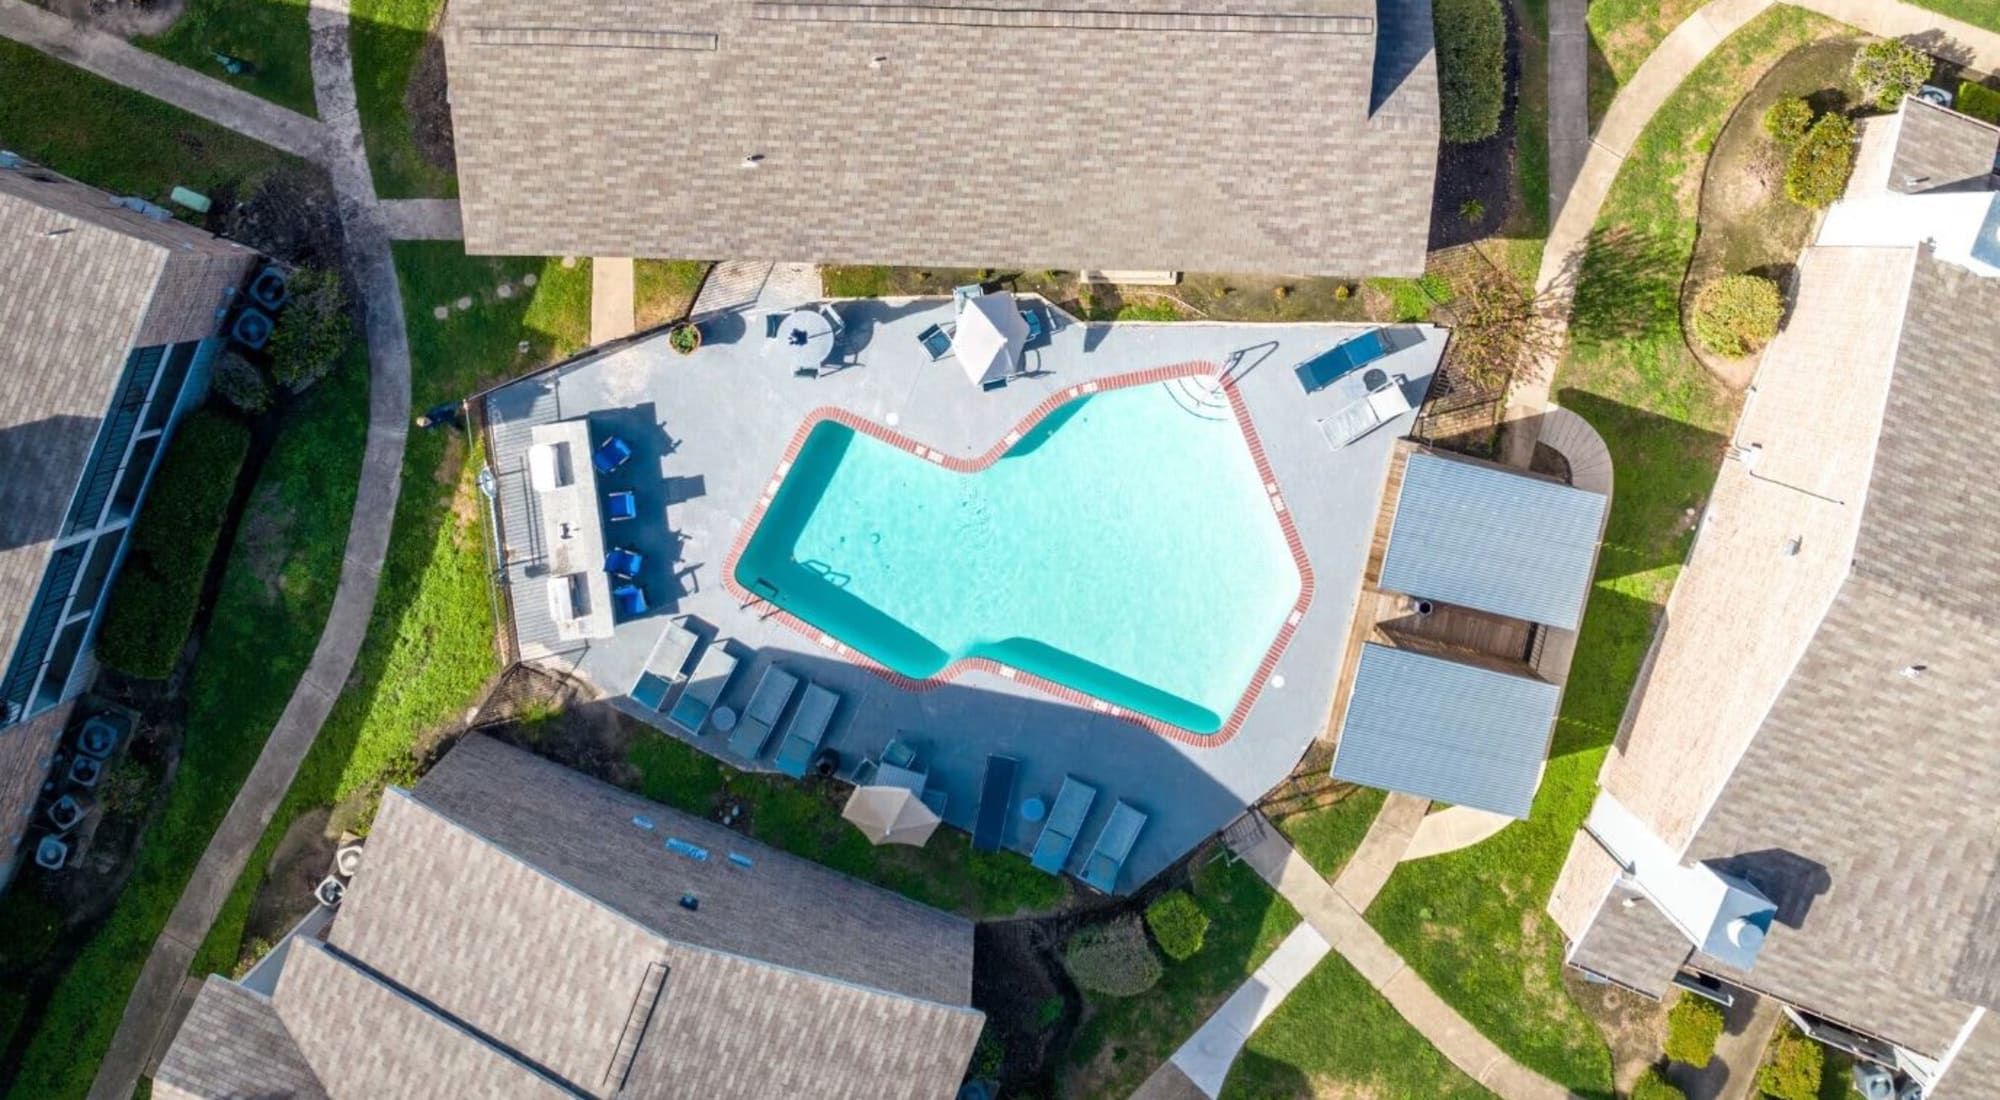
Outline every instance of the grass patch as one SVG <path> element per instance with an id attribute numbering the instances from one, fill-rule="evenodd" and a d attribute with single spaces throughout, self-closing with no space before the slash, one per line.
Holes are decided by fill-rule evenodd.
<path id="1" fill-rule="evenodd" d="M 637 259 L 635 263 L 635 323 L 639 330 L 649 329 L 680 318 L 686 314 L 710 264 L 701 261 Z"/>
<path id="2" fill-rule="evenodd" d="M 1253 1033 L 1230 1070 L 1222 1091 L 1222 1100 L 1274 1100 L 1287 1097 L 1350 1096 L 1406 1100 L 1479 1100 L 1492 1095 L 1453 1066 L 1337 953 L 1329 953 L 1291 993 L 1273 1015 Z"/>
<path id="3" fill-rule="evenodd" d="M 200 598 L 250 443 L 250 434 L 241 422 L 205 408 L 187 416 L 175 430 L 133 528 L 128 553 L 110 592 L 95 651 L 106 666 L 140 677 L 159 680 L 170 676 L 187 642 L 199 608 Z"/>
<path id="4" fill-rule="evenodd" d="M 1062 1095 L 1080 1098 L 1130 1095 L 1270 954 L 1300 920 L 1295 910 L 1274 892 L 1244 863 L 1202 858 L 1193 866 L 1190 893 L 1210 922 L 1201 950 L 1182 961 L 1167 960 L 1159 983 L 1141 998 L 1121 998 L 1085 992 L 1085 1014 L 1070 1049 L 1070 1063 L 1063 1072 Z"/>
<path id="5" fill-rule="evenodd" d="M 1442 997 L 1517 1060 L 1580 1093 L 1609 1096 L 1612 1065 L 1603 1039 L 1561 987 L 1561 936 L 1542 910 L 1575 831 L 1592 802 L 1597 771 L 1623 713 L 1658 616 L 1687 553 L 1691 516 L 1708 494 L 1737 404 L 1690 355 L 1680 329 L 1679 285 L 1694 246 L 1696 186 L 1711 146 L 1730 111 L 1773 62 L 1804 43 L 1837 32 L 1837 25 L 1790 7 L 1768 11 L 1718 47 L 1655 115 L 1611 190 L 1578 286 L 1570 353 L 1555 379 L 1556 401 L 1589 419 L 1609 445 L 1618 481 L 1599 565 L 1544 778 L 1531 817 L 1472 848 L 1399 866 L 1368 913 L 1369 920 Z"/>
<path id="6" fill-rule="evenodd" d="M 1700 6 L 1705 0 L 1592 0 L 1585 18 L 1592 46 L 1589 52 L 1589 119 L 1593 133 L 1617 93 L 1664 38 Z"/>
<path id="7" fill-rule="evenodd" d="M 368 633 L 352 675 L 190 968 L 195 974 L 230 970 L 242 951 L 245 919 L 280 839 L 291 823 L 308 810 L 366 796 L 386 782 L 411 781 L 411 747 L 419 736 L 459 715 L 498 669 L 476 490 L 471 485 L 477 462 L 467 462 L 461 434 L 413 430 L 406 444 L 401 492 Z M 466 257 L 458 242 L 399 242 L 394 247 L 412 346 L 412 407 L 423 408 L 463 396 L 485 384 L 579 350 L 587 341 L 589 288 L 588 264 L 565 269 L 557 261 Z M 475 305 L 440 322 L 430 312 L 432 302 L 473 298 Z M 526 274 L 537 275 L 537 287 L 502 300 L 493 290 L 504 280 L 518 287 Z"/>
<path id="8" fill-rule="evenodd" d="M 455 175 L 432 164 L 419 153 L 405 99 L 413 73 L 442 7 L 442 0 L 353 0 L 350 28 L 357 106 L 371 172 L 378 195 L 385 198 L 453 198 L 458 194 Z"/>
<path id="9" fill-rule="evenodd" d="M 352 510 L 366 421 L 368 379 L 362 354 L 355 348 L 344 367 L 297 404 L 260 476 L 252 501 L 272 509 L 262 529 L 247 518 L 228 562 L 209 628 L 190 681 L 188 718 L 179 764 L 164 810 L 143 839 L 133 875 L 112 912 L 75 959 L 40 1018 L 8 1097 L 39 1100 L 85 1096 L 150 949 L 311 658 L 331 605 Z"/>
<path id="10" fill-rule="evenodd" d="M 1055 908 L 1069 895 L 1065 881 L 1034 870 L 1024 856 L 1008 851 L 989 854 L 972 851 L 968 834 L 954 829 L 940 829 L 925 846 L 873 845 L 839 815 L 847 787 L 821 783 L 802 784 L 785 778 L 730 770 L 688 745 L 651 729 L 636 730 L 626 752 L 637 775 L 636 789 L 647 798 L 706 819 L 725 800 L 744 805 L 749 835 L 764 843 L 931 906 L 978 918 L 1003 917 Z"/>
<path id="11" fill-rule="evenodd" d="M 304 0 L 188 0 L 185 11 L 163 34 L 135 39 L 134 45 L 310 117 L 316 116 L 315 96 L 310 65 L 310 33 Z M 232 77 L 216 59 L 218 52 L 249 63 L 249 71 Z"/>
<path id="12" fill-rule="evenodd" d="M 1327 774 L 1327 757 L 1322 754 L 1309 754 L 1304 764 L 1285 785 L 1267 797 L 1261 808 L 1267 817 L 1320 875 L 1331 883 L 1361 843 L 1386 799 L 1386 792 L 1334 781 Z"/>
<path id="13" fill-rule="evenodd" d="M 1913 0 L 1918 6 L 1991 31 L 2000 32 L 2000 0 Z"/>
<path id="14" fill-rule="evenodd" d="M 210 195 L 232 194 L 245 199 L 276 171 L 305 169 L 305 163 L 191 114 L 58 61 L 14 41 L 0 41 L 0 145 L 66 174 L 116 194 L 135 194 L 170 208 L 183 219 L 199 222 L 200 216 L 168 203 L 168 193 L 178 184 Z M 304 8 L 276 3 L 275 8 L 302 13 Z"/>

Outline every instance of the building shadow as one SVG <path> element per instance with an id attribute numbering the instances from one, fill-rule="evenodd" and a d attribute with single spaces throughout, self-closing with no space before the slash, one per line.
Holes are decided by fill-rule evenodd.
<path id="1" fill-rule="evenodd" d="M 50 540 L 58 533 L 76 487 L 75 479 L 87 460 L 103 419 L 97 417 L 58 415 L 0 428 L 0 469 L 11 473 L 0 484 L 0 552 Z M 36 476 L 33 471 L 48 471 L 55 476 Z"/>

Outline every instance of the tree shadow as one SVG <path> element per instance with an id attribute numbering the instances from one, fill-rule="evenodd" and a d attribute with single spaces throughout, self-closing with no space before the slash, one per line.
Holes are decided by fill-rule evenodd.
<path id="1" fill-rule="evenodd" d="M 1558 276 L 1558 285 L 1568 289 L 1571 302 L 1570 335 L 1580 346 L 1649 338 L 1675 331 L 1679 323 L 1679 299 L 1687 252 L 1658 235 L 1624 226 L 1594 229 L 1580 252 L 1567 262 Z"/>

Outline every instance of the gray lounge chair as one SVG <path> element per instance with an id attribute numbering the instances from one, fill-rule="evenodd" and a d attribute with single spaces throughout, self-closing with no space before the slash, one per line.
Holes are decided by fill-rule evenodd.
<path id="1" fill-rule="evenodd" d="M 824 738 L 829 724 L 839 702 L 839 697 L 829 690 L 808 681 L 798 706 L 790 721 L 775 761 L 775 768 L 783 774 L 796 778 L 803 778 Z"/>
<path id="2" fill-rule="evenodd" d="M 797 688 L 798 678 L 773 664 L 767 667 L 729 738 L 729 750 L 746 760 L 754 761 L 762 754 L 774 729 Z"/>
<path id="3" fill-rule="evenodd" d="M 686 667 L 701 638 L 688 629 L 684 623 L 677 622 L 669 625 L 657 643 L 633 686 L 628 693 L 635 701 L 655 711 L 663 709 L 668 698 L 686 679 Z"/>
<path id="4" fill-rule="evenodd" d="M 680 696 L 668 715 L 669 722 L 691 734 L 699 734 L 716 702 L 723 693 L 736 670 L 738 659 L 727 652 L 718 639 L 703 653 Z"/>
<path id="5" fill-rule="evenodd" d="M 1122 801 L 1116 803 L 1091 852 L 1079 877 L 1088 885 L 1106 894 L 1114 893 L 1117 879 L 1149 816 Z"/>
<path id="6" fill-rule="evenodd" d="M 1097 793 L 1095 788 L 1066 776 L 1055 802 L 1049 812 L 1032 854 L 1031 863 L 1036 868 L 1050 874 L 1062 874 L 1070 852 L 1094 802 Z"/>

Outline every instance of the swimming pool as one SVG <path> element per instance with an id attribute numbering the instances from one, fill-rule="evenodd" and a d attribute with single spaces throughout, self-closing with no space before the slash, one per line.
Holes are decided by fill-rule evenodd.
<path id="1" fill-rule="evenodd" d="M 1056 406 L 982 469 L 957 470 L 917 453 L 921 445 L 856 421 L 821 418 L 807 434 L 731 570 L 738 585 L 894 672 L 919 681 L 939 676 L 959 662 L 987 661 L 1199 735 L 1222 730 L 1303 602 L 1301 572 L 1239 422 L 1222 402 L 1202 407 L 1172 382 L 1137 385 L 1076 397 Z"/>

